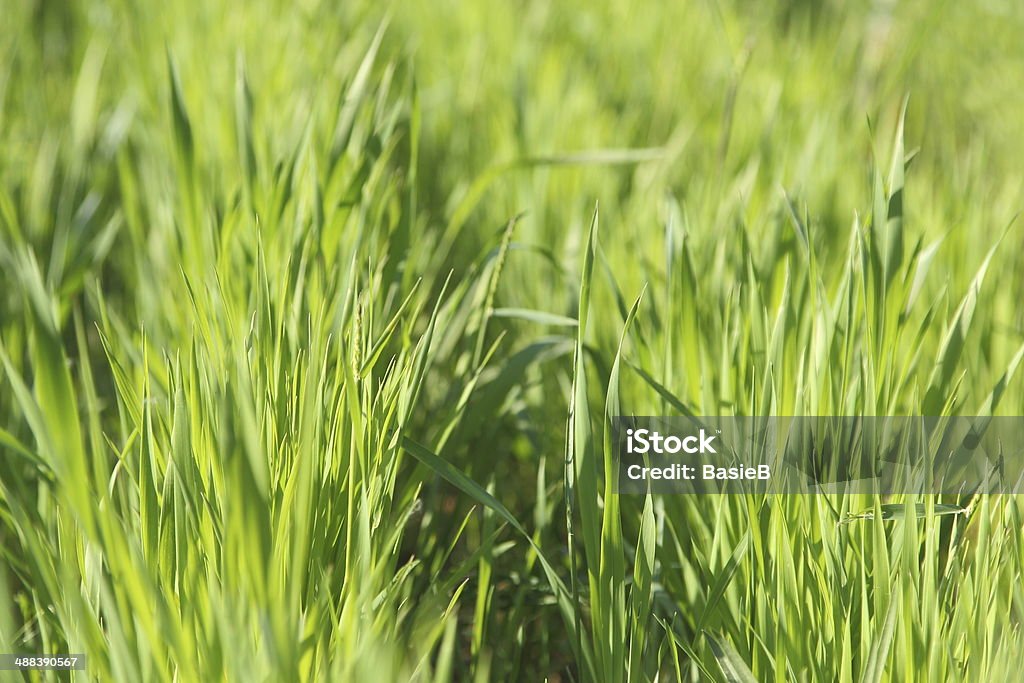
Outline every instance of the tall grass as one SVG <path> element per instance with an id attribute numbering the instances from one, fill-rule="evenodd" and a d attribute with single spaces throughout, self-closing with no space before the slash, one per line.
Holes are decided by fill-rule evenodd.
<path id="1" fill-rule="evenodd" d="M 88 668 L 73 680 L 1017 680 L 1024 611 L 1024 508 L 1013 496 L 619 496 L 613 493 L 611 417 L 621 414 L 776 415 L 1023 414 L 1022 232 L 1011 223 L 1022 202 L 1020 89 L 1022 12 L 1013 4 L 688 2 L 645 12 L 624 2 L 395 4 L 387 13 L 372 4 L 171 2 L 154 4 L 15 2 L 0 37 L 0 652 L 87 652 Z"/>

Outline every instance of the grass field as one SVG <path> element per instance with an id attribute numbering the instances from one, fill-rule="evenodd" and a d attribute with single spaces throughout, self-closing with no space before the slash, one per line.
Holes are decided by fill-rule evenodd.
<path id="1" fill-rule="evenodd" d="M 683 2 L 434 2 L 6 0 L 0 33 L 0 652 L 87 654 L 87 668 L 71 680 L 172 681 L 1017 681 L 1024 614 L 1024 501 L 1012 496 L 620 496 L 611 494 L 611 415 L 1024 415 L 1024 378 L 1013 378 L 1024 352 L 1024 227 L 1013 222 L 1024 201 L 1024 5 L 1006 1 L 951 2 L 687 0 Z M 69 674 L 35 672 L 29 680 L 66 680 Z"/>

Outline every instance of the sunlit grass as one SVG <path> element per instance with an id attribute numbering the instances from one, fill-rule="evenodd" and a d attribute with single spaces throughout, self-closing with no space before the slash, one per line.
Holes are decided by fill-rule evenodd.
<path id="1" fill-rule="evenodd" d="M 84 680 L 1017 680 L 1024 611 L 1024 509 L 1010 496 L 618 496 L 612 493 L 610 417 L 620 414 L 786 415 L 1023 414 L 1022 232 L 1011 223 L 1022 202 L 1023 103 L 1011 77 L 1024 67 L 1016 5 L 932 7 L 932 3 L 679 3 L 655 12 L 618 2 L 396 5 L 385 18 L 375 6 L 173 1 L 137 8 L 90 0 L 78 3 L 16 2 L 0 41 L 0 651 L 89 654 Z"/>

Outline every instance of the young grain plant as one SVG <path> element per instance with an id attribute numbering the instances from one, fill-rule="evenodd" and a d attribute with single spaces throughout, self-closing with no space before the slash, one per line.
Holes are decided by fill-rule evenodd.
<path id="1" fill-rule="evenodd" d="M 621 2 L 395 4 L 386 18 L 374 4 L 172 1 L 152 6 L 86 0 L 70 3 L 16 2 L 0 41 L 0 652 L 87 655 L 84 671 L 27 673 L 29 680 L 206 681 L 352 680 L 751 681 L 1017 680 L 1023 610 L 1024 528 L 1020 499 L 1010 496 L 620 496 L 613 493 L 611 416 L 620 415 L 782 415 L 1021 414 L 1021 231 L 1009 225 L 1022 204 L 1020 91 L 1005 76 L 1024 68 L 1019 9 L 973 6 L 686 2 L 640 14 Z"/>

